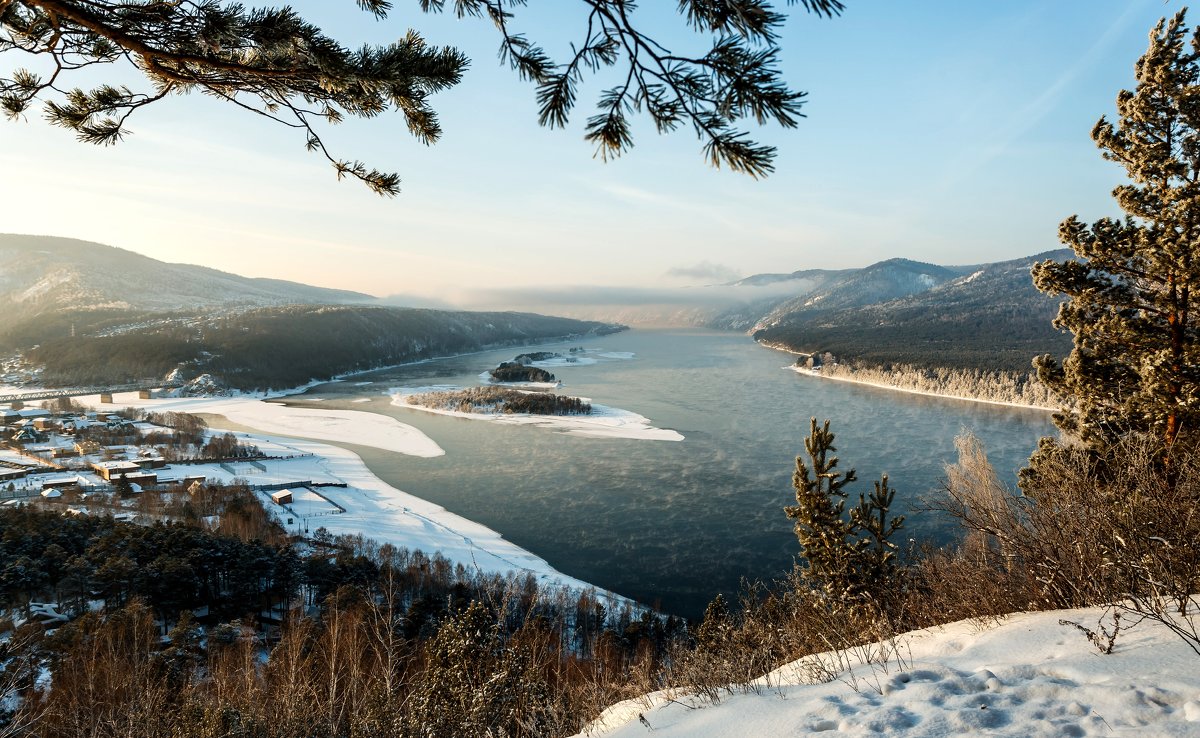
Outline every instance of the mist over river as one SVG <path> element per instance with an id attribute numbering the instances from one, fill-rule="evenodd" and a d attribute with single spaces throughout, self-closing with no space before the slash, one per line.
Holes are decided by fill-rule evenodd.
<path id="1" fill-rule="evenodd" d="M 1041 436 L 1053 434 L 1049 413 L 902 393 L 804 376 L 785 369 L 793 357 L 758 345 L 742 333 L 672 330 L 637 330 L 532 350 L 565 351 L 575 345 L 634 357 L 601 359 L 595 364 L 551 368 L 564 385 L 559 391 L 644 415 L 657 427 L 675 429 L 686 438 L 683 442 L 577 437 L 545 428 L 481 422 L 393 406 L 386 391 L 393 387 L 441 384 L 475 386 L 480 373 L 530 348 L 515 347 L 374 372 L 323 385 L 287 399 L 289 404 L 371 411 L 392 416 L 423 431 L 447 452 L 439 458 L 417 458 L 347 444 L 387 483 L 493 528 L 565 573 L 675 613 L 696 617 L 717 592 L 734 593 L 743 578 L 769 580 L 790 570 L 799 547 L 782 507 L 795 502 L 790 479 L 811 417 L 831 418 L 842 469 L 857 469 L 856 494 L 885 472 L 897 491 L 897 511 L 908 515 L 903 537 L 944 542 L 954 534 L 952 525 L 935 514 L 909 509 L 919 497 L 938 494 L 945 464 L 955 459 L 954 437 L 967 430 L 981 438 L 1002 478 L 1012 481 Z"/>

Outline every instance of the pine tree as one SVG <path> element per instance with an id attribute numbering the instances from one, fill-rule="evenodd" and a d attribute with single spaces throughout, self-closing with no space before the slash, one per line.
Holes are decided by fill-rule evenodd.
<path id="1" fill-rule="evenodd" d="M 712 649 L 719 647 L 728 639 L 733 627 L 733 621 L 725 597 L 721 594 L 717 594 L 715 598 L 708 604 L 701 622 L 696 631 L 696 641 L 701 647 Z"/>
<path id="2" fill-rule="evenodd" d="M 903 526 L 904 516 L 889 517 L 896 490 L 888 485 L 888 475 L 873 483 L 873 490 L 868 497 L 860 496 L 858 506 L 850 510 L 851 526 L 864 534 L 859 552 L 860 575 L 864 584 L 872 586 L 878 592 L 890 590 L 897 581 L 900 573 L 896 545 L 890 540 L 892 535 Z"/>
<path id="3" fill-rule="evenodd" d="M 117 494 L 121 498 L 128 498 L 134 495 L 132 484 L 128 479 L 125 473 L 121 473 L 113 486 Z"/>
<path id="4" fill-rule="evenodd" d="M 495 687 L 504 680 L 498 667 L 504 654 L 495 619 L 479 601 L 472 601 L 466 609 L 443 624 L 426 650 L 427 667 L 409 699 L 407 721 L 412 734 L 432 736 L 485 736 L 499 714 L 503 696 Z"/>
<path id="5" fill-rule="evenodd" d="M 1130 180 L 1112 192 L 1125 218 L 1102 218 L 1089 227 L 1073 215 L 1060 225 L 1059 238 L 1076 252 L 1077 259 L 1064 262 L 1045 261 L 1033 267 L 1034 282 L 1041 291 L 1067 296 L 1054 325 L 1074 332 L 1074 348 L 1062 365 L 1047 355 L 1035 359 L 1039 379 L 1075 405 L 1055 415 L 1057 426 L 1099 452 L 1131 430 L 1156 434 L 1169 448 L 1185 432 L 1196 432 L 1200 414 L 1200 343 L 1194 319 L 1200 275 L 1200 92 L 1200 34 L 1187 30 L 1182 10 L 1170 20 L 1163 19 L 1152 29 L 1148 51 L 1135 63 L 1136 90 L 1118 93 L 1116 125 L 1102 117 L 1090 134 L 1107 159 L 1123 166 Z"/>
<path id="6" fill-rule="evenodd" d="M 853 468 L 844 474 L 836 470 L 839 458 L 829 455 L 835 451 L 829 419 L 819 428 L 815 416 L 811 421 L 809 437 L 804 442 L 809 459 L 808 465 L 801 456 L 797 457 L 793 481 L 797 504 L 785 508 L 786 515 L 795 521 L 795 531 L 805 558 L 809 575 L 822 586 L 825 595 L 835 600 L 844 599 L 849 587 L 851 559 L 847 540 L 851 533 L 850 524 L 842 518 L 847 495 L 843 488 L 857 479 Z"/>
<path id="7" fill-rule="evenodd" d="M 899 571 L 894 545 L 889 538 L 903 526 L 903 516 L 888 518 L 896 490 L 889 487 L 886 474 L 868 497 L 860 494 L 858 506 L 845 513 L 848 494 L 844 487 L 857 480 L 853 469 L 843 473 L 836 469 L 838 462 L 828 419 L 818 428 L 816 418 L 811 418 L 809 438 L 804 439 L 808 462 L 798 455 L 793 480 L 797 504 L 785 508 L 786 515 L 795 521 L 795 529 L 806 563 L 805 574 L 817 588 L 827 603 L 835 608 L 852 607 L 866 600 L 878 600 L 898 582 Z"/>

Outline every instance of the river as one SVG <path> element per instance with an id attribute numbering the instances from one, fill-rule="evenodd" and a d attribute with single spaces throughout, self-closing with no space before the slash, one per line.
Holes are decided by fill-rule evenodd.
<path id="1" fill-rule="evenodd" d="M 938 495 L 945 463 L 955 460 L 954 437 L 967 430 L 981 438 L 1002 478 L 1012 481 L 1041 436 L 1053 434 L 1049 413 L 909 394 L 804 376 L 785 369 L 792 357 L 760 346 L 741 333 L 682 330 L 637 330 L 538 350 L 564 350 L 575 345 L 634 355 L 553 370 L 565 386 L 559 391 L 638 413 L 685 436 L 682 442 L 576 437 L 544 428 L 498 424 L 430 414 L 392 405 L 387 388 L 431 384 L 475 385 L 479 373 L 527 349 L 516 347 L 389 369 L 315 387 L 287 402 L 384 413 L 420 429 L 445 449 L 447 455 L 427 460 L 351 445 L 375 474 L 394 486 L 491 527 L 568 574 L 672 612 L 696 617 L 717 592 L 736 593 L 742 579 L 771 580 L 792 568 L 799 547 L 782 507 L 795 502 L 790 478 L 811 418 L 831 419 L 842 468 L 855 468 L 860 481 L 852 489 L 863 492 L 884 472 L 897 490 L 897 510 L 908 515 L 903 537 L 944 543 L 956 534 L 952 524 L 938 515 L 913 508 L 920 498 Z"/>

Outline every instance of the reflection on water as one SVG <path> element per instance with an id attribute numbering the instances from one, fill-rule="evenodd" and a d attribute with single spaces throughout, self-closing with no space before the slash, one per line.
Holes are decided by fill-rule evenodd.
<path id="1" fill-rule="evenodd" d="M 897 491 L 898 510 L 908 514 L 907 536 L 942 541 L 954 534 L 947 522 L 930 513 L 907 509 L 920 496 L 937 493 L 944 464 L 954 459 L 953 439 L 963 430 L 982 438 L 997 469 L 1011 481 L 1041 436 L 1053 432 L 1048 413 L 905 394 L 802 376 L 783 369 L 791 357 L 756 345 L 746 336 L 731 333 L 638 330 L 587 341 L 586 346 L 636 354 L 633 359 L 554 369 L 567 392 L 647 416 L 656 426 L 675 429 L 687 438 L 682 443 L 575 437 L 545 429 L 478 422 L 394 407 L 383 393 L 390 386 L 439 383 L 473 385 L 479 373 L 523 349 L 506 349 L 377 372 L 354 381 L 318 386 L 310 394 L 324 398 L 320 406 L 386 413 L 419 428 L 446 450 L 446 456 L 425 460 L 350 445 L 377 475 L 395 486 L 493 528 L 566 573 L 677 613 L 698 616 L 715 593 L 736 591 L 742 578 L 769 580 L 789 570 L 798 548 L 782 507 L 794 501 L 790 477 L 811 417 L 832 418 L 842 468 L 857 468 L 861 492 L 881 473 L 887 473 Z"/>

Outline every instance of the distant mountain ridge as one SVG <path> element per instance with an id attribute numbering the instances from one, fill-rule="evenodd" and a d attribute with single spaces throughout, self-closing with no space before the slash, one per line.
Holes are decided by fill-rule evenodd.
<path id="1" fill-rule="evenodd" d="M 842 357 L 873 364 L 905 363 L 930 366 L 1028 371 L 1032 357 L 1044 353 L 1065 355 L 1071 348 L 1070 336 L 1051 326 L 1062 298 L 1043 294 L 1034 287 L 1029 273 L 1033 264 L 1047 259 L 1064 260 L 1074 256 L 1070 250 L 1062 249 L 1004 262 L 955 267 L 941 267 L 902 260 L 882 262 L 793 298 L 776 303 L 749 327 L 757 340 L 805 353 L 829 352 Z M 718 320 L 740 323 L 737 327 L 746 327 L 746 317 L 727 314 Z"/>
<path id="2" fill-rule="evenodd" d="M 433 310 L 377 305 L 378 299 L 361 293 L 315 287 L 281 280 L 248 278 L 199 266 L 166 263 L 125 250 L 74 239 L 0 234 L 0 350 L 22 353 L 24 366 L 5 380 L 59 386 L 93 386 L 172 376 L 188 379 L 211 374 L 227 387 L 249 389 L 288 387 L 344 373 L 504 345 L 522 345 L 554 339 L 606 334 L 624 326 L 525 313 Z"/>
<path id="3" fill-rule="evenodd" d="M 376 297 L 356 292 L 323 288 L 282 280 L 245 277 L 201 266 L 164 262 L 126 250 L 82 240 L 45 236 L 0 234 L 0 309 L 12 319 L 25 319 L 48 313 L 75 310 L 108 310 L 161 312 L 194 311 L 220 307 L 313 304 L 375 303 Z"/>

